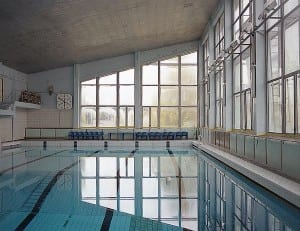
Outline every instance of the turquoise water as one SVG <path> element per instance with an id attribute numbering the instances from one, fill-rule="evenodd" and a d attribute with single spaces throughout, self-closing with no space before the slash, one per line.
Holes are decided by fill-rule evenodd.
<path id="1" fill-rule="evenodd" d="M 0 157 L 0 230 L 132 230 L 300 230 L 300 210 L 285 202 L 209 156 L 193 149 L 159 149 L 141 148 L 137 150 L 116 148 L 75 150 L 67 149 L 51 149 L 43 150 L 36 148 L 24 148 L 3 152 Z"/>

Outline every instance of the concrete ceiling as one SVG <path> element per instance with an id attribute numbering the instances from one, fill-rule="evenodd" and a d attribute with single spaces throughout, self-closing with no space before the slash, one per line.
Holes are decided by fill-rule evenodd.
<path id="1" fill-rule="evenodd" d="M 218 0 L 21 0 L 0 0 L 0 62 L 8 66 L 25 73 L 31 73 L 88 61 L 121 55 L 137 51 L 151 49 L 183 42 L 199 39 L 207 23 L 209 17 L 215 8 Z"/>

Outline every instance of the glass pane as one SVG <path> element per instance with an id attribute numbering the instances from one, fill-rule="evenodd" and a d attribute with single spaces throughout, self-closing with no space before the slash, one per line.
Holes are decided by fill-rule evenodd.
<path id="1" fill-rule="evenodd" d="M 148 122 L 150 122 L 149 113 L 150 108 L 148 107 L 143 107 L 143 127 L 149 127 L 150 123 Z"/>
<path id="2" fill-rule="evenodd" d="M 178 128 L 178 108 L 176 107 L 171 107 L 165 108 L 167 107 L 162 107 L 160 111 L 160 127 L 165 127 L 169 128 L 174 127 Z"/>
<path id="3" fill-rule="evenodd" d="M 197 87 L 191 86 L 187 86 L 189 87 L 181 87 L 181 105 L 184 106 L 196 106 L 197 104 Z"/>
<path id="4" fill-rule="evenodd" d="M 81 176 L 84 177 L 96 177 L 96 157 L 81 157 L 80 160 L 80 164 Z"/>
<path id="5" fill-rule="evenodd" d="M 112 200 L 108 199 L 103 199 L 99 200 L 100 207 L 101 206 L 109 208 L 116 210 L 117 208 L 117 200 L 115 199 Z"/>
<path id="6" fill-rule="evenodd" d="M 96 86 L 86 86 L 82 85 L 81 88 L 81 105 L 96 105 Z"/>
<path id="7" fill-rule="evenodd" d="M 182 202 L 182 217 L 185 218 L 197 218 L 198 206 L 197 199 L 182 199 L 181 204 Z"/>
<path id="8" fill-rule="evenodd" d="M 110 75 L 102 77 L 99 78 L 99 83 L 102 84 L 115 84 L 117 83 L 116 78 L 117 78 L 117 74 L 113 74 L 111 75 Z"/>
<path id="9" fill-rule="evenodd" d="M 268 79 L 270 80 L 281 76 L 281 51 L 280 53 L 281 47 L 281 43 L 280 28 L 279 26 L 275 26 L 268 34 Z"/>
<path id="10" fill-rule="evenodd" d="M 184 177 L 193 177 L 191 176 L 197 177 L 197 157 L 195 156 L 188 156 L 186 157 L 182 156 L 181 159 L 181 175 Z M 196 185 L 192 187 L 196 189 L 196 187 L 194 187 L 198 184 L 194 184 Z"/>
<path id="11" fill-rule="evenodd" d="M 158 117 L 157 112 L 157 108 L 155 107 L 151 107 L 151 127 L 158 127 L 158 123 L 157 119 Z"/>
<path id="12" fill-rule="evenodd" d="M 119 88 L 119 101 L 120 105 L 134 105 L 134 85 L 126 86 L 122 86 L 122 84 Z"/>
<path id="13" fill-rule="evenodd" d="M 122 84 L 134 84 L 134 69 L 130 69 L 119 73 L 119 83 Z"/>
<path id="14" fill-rule="evenodd" d="M 161 64 L 160 69 L 161 69 L 160 76 L 160 83 L 163 85 L 177 85 L 178 83 L 178 63 L 170 65 L 165 64 Z"/>
<path id="15" fill-rule="evenodd" d="M 120 166 L 120 174 L 121 178 L 123 176 L 134 176 L 134 158 L 132 157 L 121 157 L 119 158 Z"/>
<path id="16" fill-rule="evenodd" d="M 82 127 L 95 127 L 96 125 L 96 108 L 94 107 L 83 107 L 81 108 L 80 125 Z"/>
<path id="17" fill-rule="evenodd" d="M 143 199 L 143 217 L 150 218 L 158 218 L 158 199 Z"/>
<path id="18" fill-rule="evenodd" d="M 133 198 L 135 194 L 134 185 L 134 179 L 125 179 L 121 178 L 120 181 L 120 197 L 129 197 Z"/>
<path id="19" fill-rule="evenodd" d="M 233 65 L 234 67 L 233 71 L 234 79 L 234 92 L 239 92 L 240 90 L 240 57 L 238 56 L 234 61 Z"/>
<path id="20" fill-rule="evenodd" d="M 197 108 L 195 107 L 182 107 L 181 110 L 181 127 L 197 127 Z"/>
<path id="21" fill-rule="evenodd" d="M 299 29 L 300 11 L 298 10 L 290 16 L 285 20 L 285 34 L 284 32 L 285 38 L 285 73 L 287 74 L 296 71 L 300 69 L 299 54 L 299 40 L 300 42 L 299 33 Z M 296 12 L 299 15 L 295 15 Z M 295 19 L 297 19 L 296 23 Z"/>
<path id="22" fill-rule="evenodd" d="M 241 127 L 241 110 L 240 105 L 241 103 L 240 94 L 234 96 L 234 128 L 236 129 L 240 129 Z"/>
<path id="23" fill-rule="evenodd" d="M 127 117 L 127 121 L 128 119 L 127 124 L 128 122 L 127 126 L 130 127 L 134 127 L 134 122 L 135 116 L 134 107 L 128 107 L 127 110 L 127 115 L 128 113 Z"/>
<path id="24" fill-rule="evenodd" d="M 161 91 L 160 102 L 161 106 L 177 106 L 178 104 L 178 87 L 161 87 Z"/>
<path id="25" fill-rule="evenodd" d="M 221 115 L 222 117 L 221 112 L 221 105 L 220 101 L 217 101 L 216 104 L 216 126 L 217 128 L 221 128 Z"/>
<path id="26" fill-rule="evenodd" d="M 224 14 L 223 14 L 220 19 L 220 40 L 223 39 L 224 35 Z"/>
<path id="27" fill-rule="evenodd" d="M 103 107 L 99 108 L 99 127 L 116 127 L 116 116 L 117 118 L 116 108 L 114 107 Z"/>
<path id="28" fill-rule="evenodd" d="M 181 63 L 184 64 L 197 64 L 197 52 L 195 52 L 190 54 L 182 56 L 181 57 Z"/>
<path id="29" fill-rule="evenodd" d="M 92 197 L 96 198 L 96 180 L 94 179 L 81 179 L 81 194 L 83 198 Z"/>
<path id="30" fill-rule="evenodd" d="M 143 193 L 143 197 L 158 197 L 158 178 L 143 178 L 143 189 L 142 187 Z"/>
<path id="31" fill-rule="evenodd" d="M 181 84 L 184 85 L 196 85 L 197 83 L 197 66 L 182 66 L 181 69 Z"/>
<path id="32" fill-rule="evenodd" d="M 99 176 L 102 177 L 112 177 L 117 176 L 117 169 L 116 164 L 117 158 L 115 157 L 100 157 L 99 160 L 100 165 L 99 168 Z"/>
<path id="33" fill-rule="evenodd" d="M 286 2 L 284 6 L 284 14 L 286 15 L 296 7 L 298 6 L 299 2 L 299 0 L 290 0 Z"/>
<path id="34" fill-rule="evenodd" d="M 157 106 L 158 104 L 158 87 L 156 86 L 143 86 L 143 98 L 142 102 L 143 106 Z"/>
<path id="35" fill-rule="evenodd" d="M 116 105 L 116 86 L 100 86 L 99 89 L 99 104 L 102 105 Z"/>
<path id="36" fill-rule="evenodd" d="M 250 130 L 251 128 L 251 123 L 252 119 L 250 118 L 252 118 L 251 113 L 251 102 L 252 104 L 251 97 L 251 92 L 249 91 L 247 91 L 246 96 L 246 108 L 247 124 L 246 128 Z"/>
<path id="37" fill-rule="evenodd" d="M 119 110 L 119 126 L 121 127 L 125 127 L 126 125 L 126 107 L 120 107 Z"/>
<path id="38" fill-rule="evenodd" d="M 239 19 L 234 25 L 233 30 L 234 28 L 234 39 L 238 39 L 240 35 L 240 28 L 239 21 L 240 23 Z"/>
<path id="39" fill-rule="evenodd" d="M 250 49 L 247 49 L 242 55 L 242 90 L 247 89 L 251 87 L 251 68 L 250 53 Z"/>
<path id="40" fill-rule="evenodd" d="M 172 177 L 168 176 L 170 177 L 164 177 L 160 178 L 160 182 L 161 196 L 164 197 L 178 197 L 179 195 L 178 189 L 179 185 L 179 182 L 177 178 L 176 177 Z"/>
<path id="41" fill-rule="evenodd" d="M 281 133 L 282 131 L 282 112 L 281 108 L 282 106 L 282 102 L 281 97 L 282 99 L 281 90 L 281 81 L 276 81 L 268 84 L 269 96 L 269 132 L 274 132 Z"/>
<path id="42" fill-rule="evenodd" d="M 178 217 L 179 206 L 179 202 L 178 199 L 162 199 L 161 202 L 161 218 L 171 218 Z"/>
<path id="43" fill-rule="evenodd" d="M 90 80 L 81 82 L 82 85 L 87 85 L 91 84 L 92 85 L 96 85 L 96 79 L 94 79 Z"/>
<path id="44" fill-rule="evenodd" d="M 239 16 L 239 0 L 234 0 L 233 3 L 234 18 L 234 20 L 238 18 L 237 17 Z"/>
<path id="45" fill-rule="evenodd" d="M 294 77 L 289 77 L 291 78 L 286 79 L 286 132 L 289 133 L 294 133 L 294 106 L 295 108 L 294 99 Z"/>
<path id="46" fill-rule="evenodd" d="M 216 99 L 220 99 L 220 91 L 221 85 L 220 87 L 221 84 L 220 79 L 220 75 L 218 72 L 216 75 L 216 90 L 215 88 L 216 94 Z"/>
<path id="47" fill-rule="evenodd" d="M 116 179 L 100 179 L 99 181 L 99 185 L 100 191 L 99 189 L 100 197 L 116 197 L 117 191 L 117 183 Z"/>
<path id="48" fill-rule="evenodd" d="M 157 85 L 158 83 L 158 65 L 157 63 L 153 63 L 155 64 L 146 65 L 142 67 L 143 74 L 142 75 L 142 84 L 145 85 Z"/>
<path id="49" fill-rule="evenodd" d="M 135 210 L 134 212 L 135 207 L 134 200 L 122 199 L 124 200 L 120 200 L 120 211 L 123 212 L 131 214 L 135 215 L 134 214 Z"/>

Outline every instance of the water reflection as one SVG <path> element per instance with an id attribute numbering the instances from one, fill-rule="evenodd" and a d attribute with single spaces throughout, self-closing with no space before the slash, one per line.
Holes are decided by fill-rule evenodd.
<path id="1" fill-rule="evenodd" d="M 92 157 L 81 157 L 80 162 L 81 194 L 82 201 L 149 218 L 193 230 L 299 230 L 299 210 L 292 207 L 281 201 L 277 200 L 274 196 L 255 185 L 221 164 L 216 163 L 208 156 L 197 156 L 193 150 L 188 151 L 174 151 L 174 154 L 166 151 L 157 152 L 153 154 L 153 151 L 137 151 L 134 156 L 120 154 L 116 155 Z"/>

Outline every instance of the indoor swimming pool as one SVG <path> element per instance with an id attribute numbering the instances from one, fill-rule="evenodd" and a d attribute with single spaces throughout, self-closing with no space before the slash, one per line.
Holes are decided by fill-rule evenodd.
<path id="1" fill-rule="evenodd" d="M 163 230 L 294 230 L 300 230 L 300 210 L 277 197 L 203 152 L 190 148 L 162 148 L 158 149 L 146 148 L 131 149 L 112 147 L 105 149 L 94 148 L 78 149 L 59 148 L 43 149 L 32 147 L 3 151 L 0 156 L 0 231 L 21 230 Z"/>

